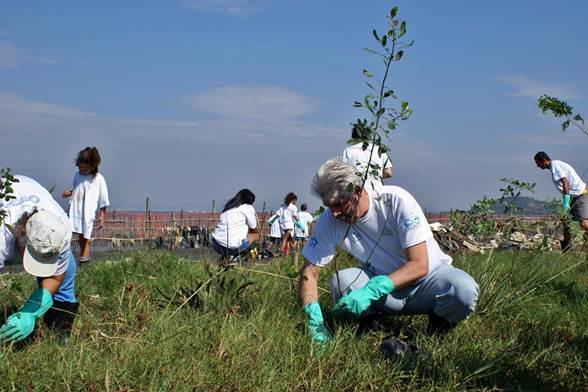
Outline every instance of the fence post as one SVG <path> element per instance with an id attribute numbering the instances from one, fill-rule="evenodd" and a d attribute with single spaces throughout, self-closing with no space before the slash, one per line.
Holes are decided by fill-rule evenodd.
<path id="1" fill-rule="evenodd" d="M 260 239 L 263 244 L 264 234 L 264 226 L 265 216 L 266 202 L 264 201 L 263 203 L 261 219 L 260 230 Z"/>
<path id="2" fill-rule="evenodd" d="M 215 200 L 213 200 L 209 224 L 209 232 L 212 232 L 212 223 L 214 214 L 215 206 Z"/>
<path id="3" fill-rule="evenodd" d="M 149 197 L 146 197 L 145 212 L 145 233 L 144 238 L 149 238 L 148 235 L 148 226 L 150 226 L 150 218 L 149 201 Z"/>

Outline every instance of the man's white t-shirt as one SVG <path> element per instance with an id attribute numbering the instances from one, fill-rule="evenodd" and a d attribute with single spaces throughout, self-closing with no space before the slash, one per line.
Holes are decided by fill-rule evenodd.
<path id="1" fill-rule="evenodd" d="M 365 174 L 370 157 L 372 146 L 370 143 L 365 151 L 362 148 L 363 143 L 359 143 L 348 147 L 343 150 L 339 157 L 340 159 L 353 165 L 357 170 L 357 172 L 361 172 L 362 176 Z M 373 152 L 371 162 L 371 164 L 378 165 L 381 171 L 380 178 L 377 178 L 371 173 L 371 168 L 368 173 L 368 179 L 365 186 L 374 189 L 374 187 L 382 185 L 382 172 L 388 168 L 392 168 L 392 163 L 387 154 L 378 155 L 377 146 Z M 373 184 L 370 187 L 369 184 Z"/>
<path id="2" fill-rule="evenodd" d="M 325 210 L 314 227 L 312 235 L 302 251 L 303 255 L 308 262 L 321 267 L 329 264 L 334 256 L 336 246 L 340 244 L 343 249 L 358 259 L 364 268 L 369 268 L 376 274 L 390 274 L 406 263 L 405 249 L 426 241 L 429 263 L 429 272 L 441 264 L 452 264 L 452 258 L 442 252 L 434 237 L 422 210 L 412 195 L 402 188 L 395 186 L 382 186 L 376 191 L 366 190 L 369 195 L 369 209 L 365 216 L 352 225 L 347 236 L 342 240 L 347 230 L 348 224 L 334 218 L 329 209 Z"/>
<path id="3" fill-rule="evenodd" d="M 33 179 L 20 175 L 14 177 L 19 181 L 12 184 L 13 194 L 16 198 L 9 201 L 0 200 L 0 210 L 6 211 L 4 222 L 0 227 L 0 269 L 4 266 L 7 261 L 11 261 L 17 263 L 22 263 L 22 256 L 16 248 L 16 240 L 14 235 L 9 226 L 15 225 L 24 213 L 29 213 L 33 212 L 34 208 L 41 209 L 51 212 L 62 220 L 64 224 L 71 233 L 71 226 L 68 218 L 65 212 L 46 189 Z M 70 243 L 66 248 L 61 251 L 58 263 L 58 269 L 55 275 L 60 275 L 66 271 L 69 263 L 69 257 Z"/>
<path id="4" fill-rule="evenodd" d="M 295 237 L 300 238 L 304 238 L 308 237 L 309 229 L 309 224 L 313 222 L 313 216 L 309 213 L 306 211 L 302 211 L 298 213 L 298 220 L 304 229 L 305 230 L 302 230 L 296 226 L 295 225 L 294 232 Z"/>
<path id="5" fill-rule="evenodd" d="M 216 227 L 212 235 L 215 240 L 221 245 L 228 248 L 238 248 L 247 237 L 249 228 L 254 229 L 257 227 L 257 221 L 255 211 L 253 206 L 249 204 L 243 204 L 238 207 L 233 208 L 221 213 L 219 222 Z"/>
<path id="6" fill-rule="evenodd" d="M 569 194 L 572 196 L 578 196 L 582 194 L 586 188 L 586 184 L 580 178 L 572 166 L 562 161 L 556 160 L 552 160 L 550 164 L 550 169 L 553 183 L 560 192 L 563 193 L 563 187 L 560 180 L 565 177 L 568 181 L 569 185 Z"/>
<path id="7" fill-rule="evenodd" d="M 280 225 L 281 230 L 294 229 L 294 220 L 297 219 L 298 210 L 295 204 L 292 203 L 287 206 L 283 204 L 280 208 L 278 212 Z"/>

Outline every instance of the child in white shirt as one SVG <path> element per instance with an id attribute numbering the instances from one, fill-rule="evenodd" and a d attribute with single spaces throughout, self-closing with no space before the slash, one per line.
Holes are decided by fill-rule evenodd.
<path id="1" fill-rule="evenodd" d="M 94 147 L 87 147 L 78 153 L 75 163 L 79 170 L 74 176 L 73 181 L 73 189 L 64 191 L 62 196 L 66 198 L 71 197 L 69 205 L 69 216 L 73 232 L 78 234 L 80 249 L 80 255 L 79 262 L 84 263 L 90 261 L 90 242 L 96 216 L 96 210 L 99 209 L 97 229 L 103 227 L 106 209 L 109 205 L 108 189 L 104 177 L 98 172 L 98 168 L 101 162 L 101 158 L 98 149 Z"/>

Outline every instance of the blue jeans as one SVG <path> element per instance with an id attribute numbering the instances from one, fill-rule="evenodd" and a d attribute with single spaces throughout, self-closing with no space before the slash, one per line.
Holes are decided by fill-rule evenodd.
<path id="1" fill-rule="evenodd" d="M 69 254 L 69 262 L 67 270 L 66 270 L 64 279 L 59 288 L 53 297 L 53 301 L 67 302 L 76 303 L 77 301 L 75 294 L 75 279 L 77 267 L 75 258 L 73 254 L 70 249 Z M 36 278 L 39 283 L 42 281 L 42 278 Z"/>
<path id="2" fill-rule="evenodd" d="M 474 310 L 478 296 L 478 285 L 470 275 L 463 271 L 448 264 L 442 264 L 433 270 L 424 278 L 418 282 L 393 292 L 373 302 L 370 308 L 371 312 L 379 312 L 390 315 L 423 314 L 429 314 L 433 313 L 453 323 L 466 319 Z M 375 274 L 368 269 L 350 268 L 334 273 L 331 280 L 331 293 L 335 302 L 340 298 L 338 282 L 344 295 L 353 290 L 363 287 Z M 364 315 L 370 314 L 369 309 Z"/>
<path id="3" fill-rule="evenodd" d="M 229 256 L 237 256 L 248 249 L 250 245 L 246 237 L 238 248 L 228 248 L 218 243 L 214 237 L 212 237 L 211 245 L 214 250 L 218 253 L 224 256 L 228 255 Z"/>

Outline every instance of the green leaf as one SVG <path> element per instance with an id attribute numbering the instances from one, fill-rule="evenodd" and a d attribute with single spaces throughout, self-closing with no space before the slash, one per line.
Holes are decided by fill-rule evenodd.
<path id="1" fill-rule="evenodd" d="M 384 48 L 386 46 L 387 42 L 387 37 L 385 34 L 381 39 L 381 44 Z"/>
<path id="2" fill-rule="evenodd" d="M 396 6 L 392 8 L 390 12 L 390 16 L 393 20 L 395 18 L 398 12 L 398 6 Z"/>
<path id="3" fill-rule="evenodd" d="M 385 113 L 385 108 L 383 107 L 381 108 L 380 108 L 376 114 L 379 116 L 380 116 Z"/>
<path id="4" fill-rule="evenodd" d="M 373 77 L 373 73 L 372 75 L 367 69 L 363 69 L 363 73 L 366 77 L 371 78 Z"/>
<path id="5" fill-rule="evenodd" d="M 380 41 L 380 39 L 378 35 L 376 30 L 374 28 L 373 33 L 373 35 L 376 40 L 379 41 Z"/>
<path id="6" fill-rule="evenodd" d="M 397 52 L 395 57 L 396 61 L 398 61 L 402 58 L 403 54 L 403 51 L 401 50 Z"/>
<path id="7" fill-rule="evenodd" d="M 361 102 L 355 101 L 353 105 L 353 107 L 362 107 L 363 105 Z"/>
<path id="8" fill-rule="evenodd" d="M 400 37 L 404 35 L 406 32 L 406 23 L 407 22 L 403 21 L 402 22 L 399 29 L 399 35 Z"/>
<path id="9" fill-rule="evenodd" d="M 393 90 L 388 90 L 384 92 L 384 95 L 385 99 L 387 97 L 393 96 L 394 94 Z"/>

